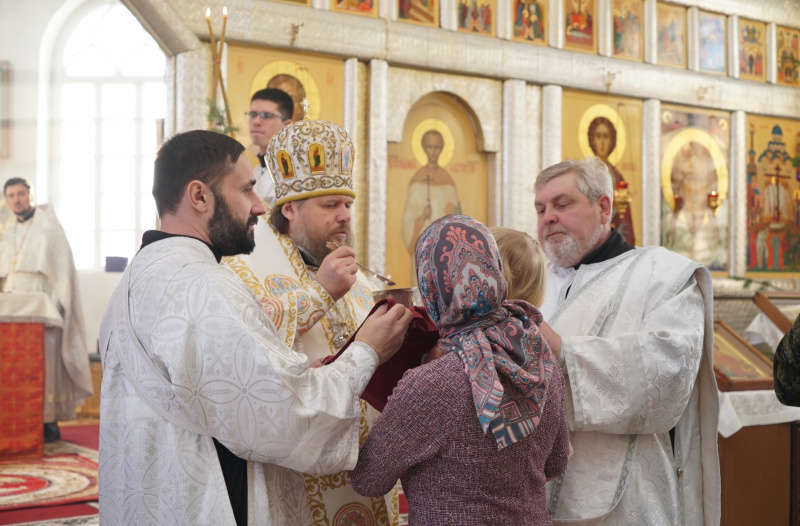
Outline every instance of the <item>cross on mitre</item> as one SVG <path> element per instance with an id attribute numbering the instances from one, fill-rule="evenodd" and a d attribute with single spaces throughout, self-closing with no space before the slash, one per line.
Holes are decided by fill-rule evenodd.
<path id="1" fill-rule="evenodd" d="M 303 108 L 304 116 L 304 120 L 308 120 L 308 110 L 310 103 L 309 105 L 308 99 L 304 97 L 301 103 L 301 105 Z"/>

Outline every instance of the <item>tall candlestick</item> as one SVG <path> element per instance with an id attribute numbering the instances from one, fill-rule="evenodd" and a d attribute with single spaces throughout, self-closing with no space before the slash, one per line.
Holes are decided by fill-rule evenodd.
<path id="1" fill-rule="evenodd" d="M 227 16 L 227 9 L 226 5 L 223 9 L 223 21 L 220 39 L 219 42 L 219 47 L 218 56 L 221 60 L 222 53 L 222 49 L 224 44 L 226 30 Z"/>
<path id="2" fill-rule="evenodd" d="M 217 62 L 216 43 L 212 24 L 210 18 L 211 9 L 206 7 L 206 21 L 208 26 L 210 38 L 212 59 L 212 80 L 213 92 L 212 99 L 216 99 L 216 92 L 218 80 L 217 72 L 218 72 Z"/>
<path id="3" fill-rule="evenodd" d="M 225 107 L 226 118 L 229 127 L 233 127 L 232 119 L 230 113 L 226 90 L 221 72 L 221 61 L 225 37 L 228 12 L 227 6 L 224 6 L 222 11 L 223 15 L 223 22 L 219 44 L 219 50 L 217 54 L 217 73 L 221 91 Z"/>

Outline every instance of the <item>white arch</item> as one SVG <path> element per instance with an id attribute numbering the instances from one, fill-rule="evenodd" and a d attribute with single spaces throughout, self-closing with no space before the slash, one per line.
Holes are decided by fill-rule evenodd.
<path id="1" fill-rule="evenodd" d="M 392 87 L 389 96 L 391 100 L 388 106 L 387 127 L 387 142 L 401 142 L 406 117 L 410 109 L 416 102 L 429 93 L 444 92 L 458 96 L 466 105 L 477 120 L 476 125 L 482 140 L 478 146 L 479 150 L 493 153 L 501 150 L 502 94 L 502 82 L 494 80 L 397 68 L 389 68 L 388 85 Z"/>

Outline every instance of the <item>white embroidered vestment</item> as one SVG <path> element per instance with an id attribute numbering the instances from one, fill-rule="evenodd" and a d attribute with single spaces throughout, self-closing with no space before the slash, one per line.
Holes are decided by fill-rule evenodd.
<path id="1" fill-rule="evenodd" d="M 574 452 L 565 475 L 548 484 L 549 504 L 555 524 L 622 524 L 719 525 L 720 515 L 720 480 L 717 447 L 718 400 L 713 368 L 713 306 L 711 280 L 708 270 L 696 263 L 659 247 L 644 249 L 635 249 L 604 262 L 579 266 L 578 270 L 557 268 L 549 264 L 549 294 L 558 289 L 557 297 L 550 296 L 543 309 L 546 319 L 563 340 L 560 358 L 567 380 L 566 403 Z M 674 427 L 674 442 L 669 435 Z"/>
<path id="2" fill-rule="evenodd" d="M 147 244 L 133 259 L 111 299 L 101 329 L 101 347 L 104 369 L 100 426 L 99 494 L 101 523 L 156 525 L 172 524 L 233 525 L 235 521 L 212 436 L 236 455 L 247 460 L 248 524 L 270 526 L 295 525 L 295 518 L 283 514 L 273 487 L 268 484 L 268 474 L 281 467 L 308 473 L 327 474 L 353 468 L 357 458 L 360 415 L 359 397 L 378 364 L 378 356 L 367 344 L 355 343 L 333 365 L 310 370 L 308 358 L 286 347 L 256 298 L 238 276 L 217 262 L 205 243 L 191 238 L 174 237 Z"/>

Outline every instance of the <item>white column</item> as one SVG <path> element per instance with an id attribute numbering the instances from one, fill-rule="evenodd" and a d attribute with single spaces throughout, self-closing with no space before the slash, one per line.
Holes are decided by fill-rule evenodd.
<path id="1" fill-rule="evenodd" d="M 777 84 L 777 27 L 775 23 L 768 23 L 766 27 L 766 60 L 765 64 L 766 70 L 766 79 L 769 84 Z"/>
<path id="2" fill-rule="evenodd" d="M 549 46 L 563 50 L 564 42 L 565 22 L 563 4 L 563 0 L 549 0 L 547 17 L 548 37 Z"/>
<path id="3" fill-rule="evenodd" d="M 561 162 L 562 158 L 561 132 L 562 128 L 562 87 L 555 85 L 547 85 L 542 88 L 542 155 L 541 159 L 543 169 L 557 163 Z"/>
<path id="4" fill-rule="evenodd" d="M 700 44 L 699 23 L 699 9 L 696 7 L 690 7 L 687 11 L 687 66 L 690 71 L 699 71 Z"/>
<path id="5" fill-rule="evenodd" d="M 394 1 L 383 0 L 379 2 L 379 17 L 389 20 L 394 21 L 398 20 L 398 2 Z"/>
<path id="6" fill-rule="evenodd" d="M 368 266 L 378 272 L 385 273 L 386 223 L 387 149 L 386 126 L 388 111 L 387 103 L 388 97 L 388 64 L 385 60 L 373 59 L 370 62 L 370 76 L 369 95 L 370 105 L 369 120 L 369 205 L 368 214 L 369 220 Z"/>
<path id="7" fill-rule="evenodd" d="M 644 43 L 644 63 L 657 64 L 657 41 L 658 37 L 657 32 L 657 0 L 644 0 L 644 6 L 642 36 Z"/>
<path id="8" fill-rule="evenodd" d="M 175 127 L 174 132 L 182 132 L 195 129 L 205 129 L 207 112 L 206 101 L 208 94 L 208 88 L 211 83 L 210 78 L 211 69 L 209 57 L 210 53 L 209 46 L 205 45 L 197 49 L 178 54 L 176 58 L 176 79 L 175 84 L 178 88 L 175 94 Z"/>
<path id="9" fill-rule="evenodd" d="M 513 23 L 512 4 L 511 0 L 497 0 L 496 19 L 497 38 L 505 40 L 511 40 L 513 33 Z"/>
<path id="10" fill-rule="evenodd" d="M 727 42 L 728 56 L 728 75 L 733 78 L 739 79 L 739 55 L 740 51 L 739 46 L 739 19 L 738 15 L 732 15 L 728 17 L 728 38 Z"/>
<path id="11" fill-rule="evenodd" d="M 344 89 L 343 112 L 343 127 L 350 137 L 354 145 L 356 154 L 353 174 L 353 189 L 357 196 L 362 195 L 362 200 L 367 201 L 364 192 L 368 186 L 364 176 L 366 169 L 364 161 L 368 156 L 367 148 L 362 146 L 362 134 L 359 128 L 359 102 L 367 96 L 362 90 L 359 77 L 359 61 L 355 58 L 351 58 L 344 61 Z M 359 204 L 358 200 L 351 214 L 351 227 L 354 234 L 354 248 L 359 255 L 365 253 L 366 240 L 359 228 L 361 221 Z"/>
<path id="12" fill-rule="evenodd" d="M 503 83 L 502 136 L 502 152 L 500 184 L 501 203 L 500 210 L 499 224 L 513 228 L 520 228 L 517 219 L 526 205 L 530 205 L 530 196 L 523 190 L 523 182 L 525 175 L 525 161 L 526 141 L 525 126 L 528 119 L 526 104 L 526 83 L 521 80 L 508 80 Z"/>
<path id="13" fill-rule="evenodd" d="M 643 102 L 642 145 L 642 226 L 643 232 L 641 242 L 643 246 L 661 245 L 661 212 L 660 157 L 661 114 L 660 101 L 655 99 L 650 99 Z"/>
<path id="14" fill-rule="evenodd" d="M 487 217 L 486 224 L 490 226 L 502 225 L 503 205 L 503 170 L 504 152 L 487 152 Z"/>
<path id="15" fill-rule="evenodd" d="M 453 31 L 457 31 L 458 24 L 457 23 L 457 0 L 440 0 L 440 24 L 441 28 Z"/>
<path id="16" fill-rule="evenodd" d="M 598 54 L 602 56 L 611 57 L 613 54 L 613 33 L 612 6 L 610 0 L 597 0 L 597 7 L 595 31 L 597 31 L 598 45 Z"/>
<path id="17" fill-rule="evenodd" d="M 523 173 L 523 177 L 520 181 L 522 187 L 515 189 L 523 198 L 523 208 L 517 216 L 515 228 L 525 231 L 535 239 L 537 239 L 537 230 L 538 216 L 533 204 L 534 193 L 533 189 L 536 178 L 542 169 L 541 152 L 537 146 L 541 143 L 542 131 L 541 127 L 542 119 L 542 91 L 541 87 L 529 84 L 526 88 L 526 109 L 527 117 L 525 129 L 526 133 L 524 152 L 525 164 L 526 168 Z"/>
<path id="18" fill-rule="evenodd" d="M 744 277 L 747 269 L 747 150 L 747 128 L 746 115 L 744 111 L 736 111 L 731 114 L 731 138 L 729 184 L 729 209 L 730 213 L 729 222 L 730 226 L 729 247 L 729 275 L 733 277 Z"/>
<path id="19" fill-rule="evenodd" d="M 366 95 L 359 92 L 358 73 L 358 58 L 351 58 L 344 61 L 344 77 L 343 126 L 345 130 L 350 136 L 354 144 L 358 144 L 359 132 L 357 125 L 358 115 L 358 100 Z"/>
<path id="20" fill-rule="evenodd" d="M 167 94 L 164 128 L 164 139 L 170 137 L 176 133 L 176 99 L 178 88 L 176 80 L 177 62 L 177 56 L 169 56 L 167 60 L 165 79 Z"/>

